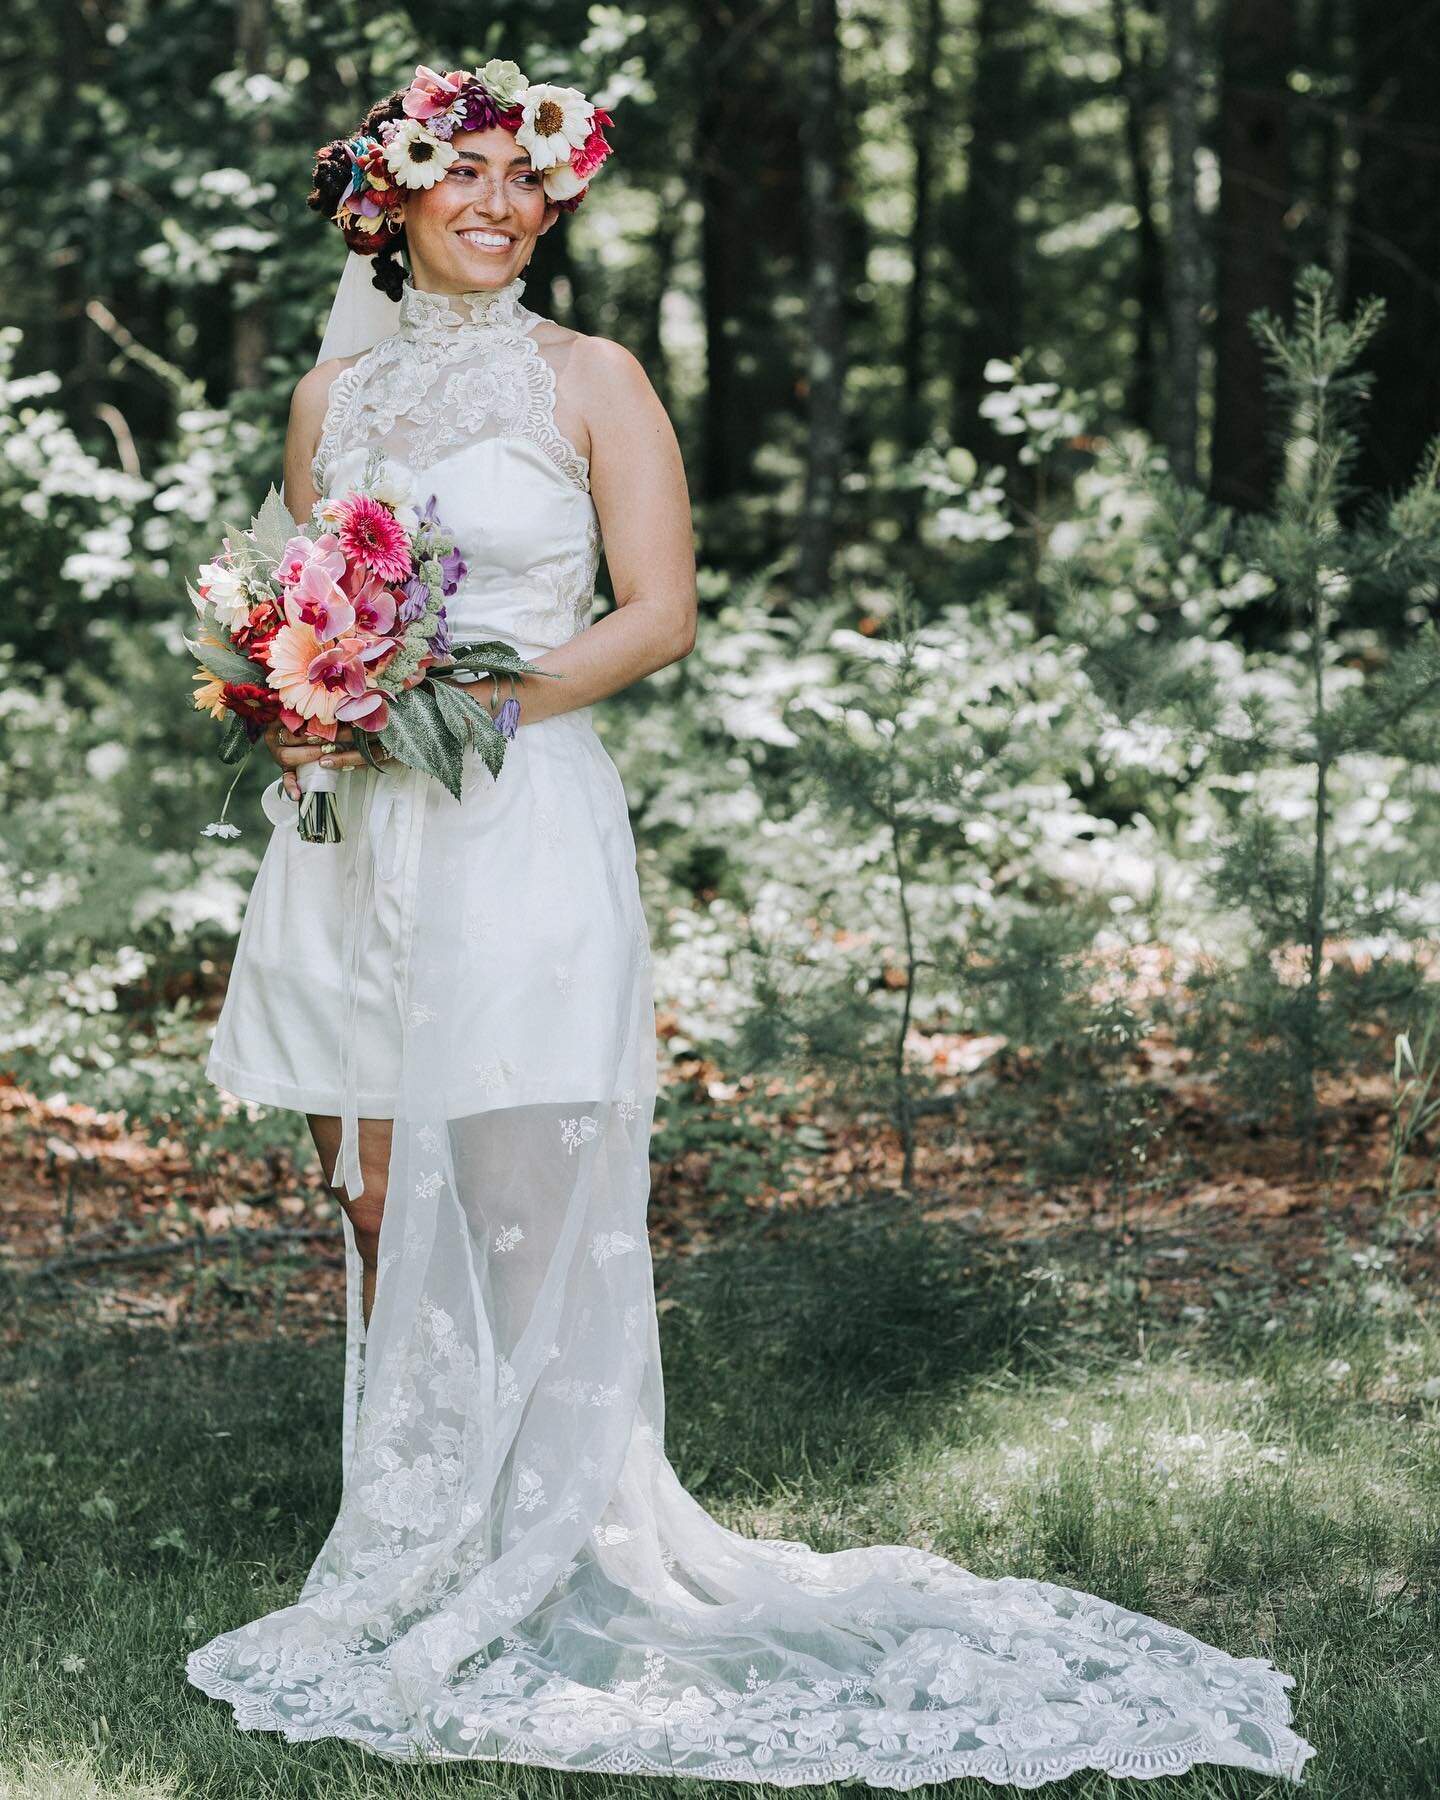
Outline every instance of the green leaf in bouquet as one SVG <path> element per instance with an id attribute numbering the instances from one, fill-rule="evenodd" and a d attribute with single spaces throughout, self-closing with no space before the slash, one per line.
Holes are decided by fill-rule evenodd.
<path id="1" fill-rule="evenodd" d="M 260 553 L 273 564 L 279 562 L 286 544 L 299 533 L 300 528 L 272 484 L 251 526 L 249 534 Z"/>
<path id="2" fill-rule="evenodd" d="M 477 749 L 492 775 L 498 778 L 505 754 L 506 740 L 496 726 L 487 708 L 463 688 L 442 680 L 436 680 L 431 683 L 441 715 L 452 729 Z"/>
<path id="3" fill-rule="evenodd" d="M 520 674 L 534 674 L 561 679 L 559 671 L 540 669 L 520 656 L 511 646 L 498 640 L 458 644 L 452 647 L 451 662 L 445 666 L 472 672 L 486 672 Z"/>
<path id="4" fill-rule="evenodd" d="M 214 640 L 204 639 L 197 641 L 185 638 L 186 647 L 212 675 L 225 683 L 267 686 L 267 670 L 260 665 L 253 662 L 232 647 L 225 646 Z"/>
<path id="5" fill-rule="evenodd" d="M 388 725 L 378 735 L 383 748 L 405 765 L 429 774 L 442 783 L 458 802 L 460 798 L 465 737 L 455 735 L 443 715 L 432 684 L 423 683 L 400 694 L 390 704 Z"/>
<path id="6" fill-rule="evenodd" d="M 227 764 L 243 762 L 253 749 L 255 740 L 251 739 L 244 720 L 238 714 L 228 714 L 223 730 L 219 754 L 222 761 Z"/>
<path id="7" fill-rule="evenodd" d="M 383 772 L 384 766 L 377 757 L 373 745 L 379 738 L 379 734 L 367 730 L 356 728 L 353 732 L 353 746 L 371 767 Z"/>

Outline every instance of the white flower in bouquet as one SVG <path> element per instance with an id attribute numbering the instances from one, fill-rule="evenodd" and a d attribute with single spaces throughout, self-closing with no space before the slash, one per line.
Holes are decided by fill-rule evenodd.
<path id="1" fill-rule="evenodd" d="M 212 563 L 201 566 L 199 574 L 199 592 L 202 599 L 212 607 L 220 624 L 228 630 L 233 630 L 247 619 L 250 605 L 246 583 L 241 575 L 231 568 L 219 563 Z"/>

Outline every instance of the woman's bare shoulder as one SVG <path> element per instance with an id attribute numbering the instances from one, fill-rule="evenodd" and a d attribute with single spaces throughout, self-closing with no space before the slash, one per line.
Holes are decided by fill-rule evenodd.
<path id="1" fill-rule="evenodd" d="M 603 400 L 613 400 L 653 391 L 649 376 L 639 358 L 622 343 L 602 336 L 576 333 L 577 343 L 572 353 L 578 378 L 594 396 Z"/>
<path id="2" fill-rule="evenodd" d="M 291 419 L 299 428 L 307 430 L 313 427 L 314 435 L 318 437 L 333 384 L 339 374 L 359 361 L 363 351 L 350 356 L 328 359 L 315 365 L 301 376 L 292 394 Z"/>

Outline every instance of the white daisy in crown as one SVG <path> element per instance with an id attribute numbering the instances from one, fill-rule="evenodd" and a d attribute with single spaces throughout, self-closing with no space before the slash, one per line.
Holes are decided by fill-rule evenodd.
<path id="1" fill-rule="evenodd" d="M 515 134 L 516 142 L 530 152 L 532 166 L 538 170 L 548 170 L 554 165 L 569 162 L 574 152 L 583 148 L 593 128 L 595 109 L 582 93 L 574 88 L 544 83 L 529 85 L 519 97 L 524 119 Z"/>
<path id="2" fill-rule="evenodd" d="M 458 151 L 447 142 L 437 138 L 419 120 L 407 120 L 397 126 L 385 144 L 384 159 L 387 167 L 402 185 L 411 189 L 433 187 L 457 159 Z"/>

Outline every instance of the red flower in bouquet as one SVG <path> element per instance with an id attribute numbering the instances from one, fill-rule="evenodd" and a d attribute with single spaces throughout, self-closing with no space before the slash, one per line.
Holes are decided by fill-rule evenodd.
<path id="1" fill-rule="evenodd" d="M 262 728 L 273 722 L 279 717 L 281 710 L 280 698 L 271 690 L 258 684 L 226 683 L 223 688 L 224 705 L 232 712 Z"/>

